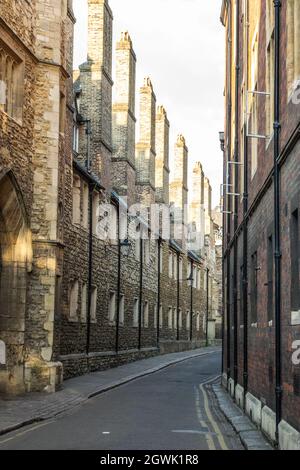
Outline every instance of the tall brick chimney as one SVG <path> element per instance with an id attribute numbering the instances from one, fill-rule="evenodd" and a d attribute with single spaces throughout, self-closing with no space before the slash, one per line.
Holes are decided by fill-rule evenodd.
<path id="1" fill-rule="evenodd" d="M 136 147 L 137 188 L 138 198 L 140 202 L 149 207 L 150 205 L 155 203 L 155 160 L 156 156 L 155 145 L 155 137 L 156 105 L 156 99 L 150 78 L 145 78 L 143 87 L 140 90 L 140 137 Z"/>
<path id="2" fill-rule="evenodd" d="M 79 82 L 82 91 L 80 111 L 84 118 L 91 120 L 91 150 L 92 168 L 98 175 L 101 179 L 102 184 L 109 190 L 111 186 L 110 175 L 112 147 L 112 86 L 113 84 L 111 76 L 112 72 L 112 28 L 113 16 L 107 0 L 88 0 L 88 53 L 87 62 L 83 64 L 79 67 L 80 71 Z M 86 151 L 85 142 L 82 142 L 81 151 Z"/>
<path id="3" fill-rule="evenodd" d="M 193 168 L 193 178 L 192 176 L 193 190 L 190 214 L 190 222 L 192 225 L 194 234 L 197 234 L 197 242 L 198 246 L 197 251 L 199 251 L 204 247 L 205 224 L 204 194 L 204 185 L 205 177 L 204 173 L 203 168 L 200 162 L 196 162 Z"/>
<path id="4" fill-rule="evenodd" d="M 204 179 L 204 199 L 203 204 L 204 202 L 205 216 L 205 233 L 206 235 L 210 235 L 212 230 L 212 190 L 209 179 L 206 176 Z"/>
<path id="5" fill-rule="evenodd" d="M 174 166 L 172 174 L 172 181 L 170 185 L 170 203 L 174 210 L 174 213 L 172 219 L 172 224 L 171 228 L 172 236 L 177 242 L 181 244 L 182 248 L 185 249 L 186 242 L 185 238 L 184 227 L 187 222 L 188 186 L 188 150 L 185 139 L 183 135 L 179 135 L 175 147 L 175 151 Z"/>
<path id="6" fill-rule="evenodd" d="M 155 175 L 156 197 L 156 202 L 163 204 L 169 204 L 169 176 L 170 172 L 169 167 L 169 134 L 170 126 L 165 108 L 162 106 L 158 106 L 156 114 L 156 158 Z"/>
<path id="7" fill-rule="evenodd" d="M 136 124 L 135 111 L 135 95 L 136 73 L 136 56 L 133 49 L 131 38 L 127 31 L 121 34 L 121 38 L 116 47 L 116 81 L 115 102 L 113 106 L 113 147 L 112 170 L 112 184 L 121 196 L 127 196 L 129 205 L 133 204 L 136 200 L 136 192 L 135 187 L 136 181 L 135 158 L 135 128 Z"/>
<path id="8" fill-rule="evenodd" d="M 187 206 L 188 198 L 188 150 L 185 139 L 183 135 L 179 135 L 176 142 L 175 146 L 175 150 L 174 167 L 172 177 L 172 181 L 170 185 L 170 202 L 174 204 L 175 207 L 183 209 L 186 204 Z"/>

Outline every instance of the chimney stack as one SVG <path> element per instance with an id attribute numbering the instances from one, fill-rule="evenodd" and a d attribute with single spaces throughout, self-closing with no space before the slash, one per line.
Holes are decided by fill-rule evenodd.
<path id="1" fill-rule="evenodd" d="M 137 189 L 139 201 L 141 203 L 148 207 L 155 202 L 155 160 L 156 156 L 155 149 L 155 132 L 156 110 L 156 99 L 150 78 L 145 78 L 143 87 L 140 90 L 140 136 L 138 144 L 136 146 L 136 158 L 137 180 Z"/>
<path id="2" fill-rule="evenodd" d="M 156 202 L 159 203 L 169 205 L 169 176 L 170 172 L 169 167 L 169 134 L 170 126 L 165 108 L 162 106 L 158 106 L 156 116 L 156 171 L 155 169 Z"/>
<path id="3" fill-rule="evenodd" d="M 135 159 L 135 128 L 136 124 L 135 111 L 135 95 L 136 73 L 136 56 L 134 52 L 131 39 L 128 32 L 121 33 L 121 40 L 117 43 L 116 54 L 116 100 L 113 106 L 113 142 L 112 175 L 113 186 L 121 196 L 128 196 L 128 206 L 136 202 L 135 187 L 136 182 Z"/>

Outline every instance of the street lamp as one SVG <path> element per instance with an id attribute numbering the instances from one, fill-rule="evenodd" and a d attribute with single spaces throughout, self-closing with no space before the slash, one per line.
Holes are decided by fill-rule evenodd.
<path id="1" fill-rule="evenodd" d="M 128 258 L 132 244 L 130 243 L 128 239 L 122 240 L 122 242 L 119 238 L 118 245 L 118 269 L 117 292 L 117 305 L 116 328 L 116 344 L 115 346 L 116 354 L 118 354 L 119 348 L 119 331 L 120 311 L 120 302 L 121 280 L 121 259 L 122 255 Z"/>

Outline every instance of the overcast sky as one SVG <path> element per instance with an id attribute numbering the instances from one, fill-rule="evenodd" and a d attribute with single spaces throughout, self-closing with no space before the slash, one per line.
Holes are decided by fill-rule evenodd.
<path id="1" fill-rule="evenodd" d="M 193 163 L 200 160 L 203 165 L 205 173 L 210 179 L 213 189 L 214 206 L 219 202 L 220 186 L 222 178 L 222 160 L 217 133 L 223 128 L 224 49 L 224 31 L 219 19 L 222 0 L 108 0 L 114 15 L 114 45 L 120 36 L 121 31 L 129 30 L 137 57 L 137 87 L 140 87 L 145 76 L 150 76 L 157 96 L 157 104 L 163 104 L 167 110 L 171 126 L 171 145 L 170 158 L 172 162 L 174 144 L 177 134 L 181 133 L 185 136 L 189 150 L 189 172 L 191 176 Z M 85 61 L 87 53 L 87 0 L 73 0 L 76 19 L 74 67 Z M 136 113 L 138 118 L 138 106 Z"/>

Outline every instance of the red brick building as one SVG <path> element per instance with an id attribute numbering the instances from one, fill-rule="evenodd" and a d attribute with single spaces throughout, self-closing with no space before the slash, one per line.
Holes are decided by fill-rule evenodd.
<path id="1" fill-rule="evenodd" d="M 299 89 L 300 67 L 300 2 L 296 0 L 282 1 L 263 0 L 254 2 L 245 0 L 229 1 L 223 0 L 221 20 L 226 29 L 225 135 L 222 144 L 224 148 L 224 305 L 225 315 L 223 367 L 224 380 L 235 399 L 273 441 L 280 441 L 281 448 L 300 448 L 300 367 L 297 358 L 297 342 L 300 338 L 300 282 L 299 273 L 300 251 L 299 241 L 300 179 L 300 112 Z"/>

